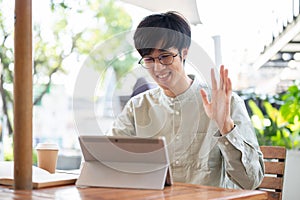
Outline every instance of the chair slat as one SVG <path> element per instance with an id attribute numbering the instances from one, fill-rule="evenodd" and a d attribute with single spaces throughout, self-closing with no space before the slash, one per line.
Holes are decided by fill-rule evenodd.
<path id="1" fill-rule="evenodd" d="M 273 192 L 267 191 L 268 195 L 268 200 L 275 200 L 282 199 L 282 193 L 280 192 Z"/>
<path id="2" fill-rule="evenodd" d="M 274 158 L 281 159 L 285 159 L 286 157 L 286 149 L 283 147 L 272 146 L 272 148 L 269 147 L 271 146 L 261 146 L 260 148 L 263 154 L 265 159 Z"/>
<path id="3" fill-rule="evenodd" d="M 263 163 L 265 164 L 265 174 L 271 174 L 282 175 L 284 174 L 285 164 L 284 162 L 267 162 Z"/>
<path id="4" fill-rule="evenodd" d="M 264 159 L 265 171 L 265 176 L 262 182 L 258 188 L 256 189 L 260 190 L 264 190 L 262 191 L 268 190 L 268 199 L 271 200 L 281 200 L 282 198 L 282 194 L 284 175 L 286 156 L 286 148 L 284 147 L 272 146 L 260 146 L 260 150 L 262 151 Z"/>
<path id="5" fill-rule="evenodd" d="M 259 187 L 259 188 L 274 189 L 280 189 L 280 191 L 283 187 L 283 178 L 279 177 L 264 177 L 264 178 L 260 186 Z"/>

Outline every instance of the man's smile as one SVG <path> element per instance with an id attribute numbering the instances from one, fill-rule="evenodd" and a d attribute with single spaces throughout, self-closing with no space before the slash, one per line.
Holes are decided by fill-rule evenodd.
<path id="1" fill-rule="evenodd" d="M 161 73 L 156 75 L 156 77 L 160 80 L 166 80 L 171 74 L 171 72 L 164 72 L 166 73 Z"/>

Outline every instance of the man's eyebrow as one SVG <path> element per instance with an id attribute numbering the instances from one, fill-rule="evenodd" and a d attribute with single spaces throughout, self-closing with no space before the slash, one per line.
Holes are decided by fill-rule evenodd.
<path id="1" fill-rule="evenodd" d="M 159 52 L 164 53 L 171 53 L 169 54 L 173 53 L 169 50 L 165 49 L 157 49 Z M 142 57 L 151 57 L 151 54 L 147 54 Z"/>
<path id="2" fill-rule="evenodd" d="M 171 51 L 164 49 L 159 49 L 157 50 L 163 53 L 166 52 L 168 53 L 171 53 Z"/>

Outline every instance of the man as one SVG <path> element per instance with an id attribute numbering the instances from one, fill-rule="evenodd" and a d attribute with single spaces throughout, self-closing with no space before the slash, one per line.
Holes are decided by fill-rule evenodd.
<path id="1" fill-rule="evenodd" d="M 264 175 L 264 167 L 261 153 L 258 146 L 257 139 L 242 99 L 232 92 L 232 85 L 226 68 L 220 66 L 220 80 L 218 85 L 213 69 L 211 73 L 212 86 L 211 90 L 204 83 L 194 76 L 187 76 L 184 67 L 191 41 L 191 35 L 190 26 L 183 16 L 175 12 L 166 12 L 168 13 L 150 15 L 140 22 L 134 35 L 135 46 L 142 58 L 139 62 L 147 70 L 159 87 L 149 90 L 130 99 L 123 110 L 114 123 L 112 129 L 113 135 L 127 135 L 143 137 L 149 137 L 166 136 L 174 181 L 216 186 L 220 187 L 254 189 L 259 185 Z"/>

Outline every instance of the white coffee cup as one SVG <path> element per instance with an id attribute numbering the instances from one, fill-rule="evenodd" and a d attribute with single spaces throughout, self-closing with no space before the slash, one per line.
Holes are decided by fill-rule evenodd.
<path id="1" fill-rule="evenodd" d="M 39 143 L 36 147 L 37 155 L 38 167 L 46 170 L 51 173 L 55 173 L 56 167 L 57 162 L 58 152 L 59 149 L 57 144 L 53 143 Z"/>

